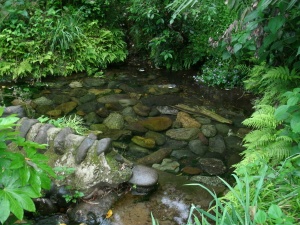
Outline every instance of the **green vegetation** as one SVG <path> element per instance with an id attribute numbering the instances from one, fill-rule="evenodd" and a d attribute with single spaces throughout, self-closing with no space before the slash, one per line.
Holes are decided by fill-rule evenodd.
<path id="1" fill-rule="evenodd" d="M 82 135 L 87 134 L 85 133 L 89 130 L 84 126 L 84 122 L 83 119 L 79 116 L 76 115 L 72 116 L 66 116 L 56 119 L 51 119 L 45 116 L 42 116 L 37 119 L 42 123 L 49 123 L 54 125 L 55 127 L 62 128 L 68 127 L 72 129 L 77 134 Z"/>
<path id="2" fill-rule="evenodd" d="M 8 219 L 10 213 L 14 214 L 17 219 L 22 219 L 24 214 L 24 210 L 34 212 L 35 208 L 32 198 L 40 197 L 42 189 L 49 189 L 51 182 L 50 177 L 55 177 L 55 174 L 52 169 L 47 164 L 47 158 L 42 154 L 37 153 L 37 149 L 43 149 L 45 146 L 33 142 L 25 141 L 25 139 L 18 136 L 14 130 L 16 126 L 15 122 L 20 119 L 13 115 L 4 118 L 0 118 L 0 163 L 1 167 L 0 180 L 0 222 L 3 223 Z M 0 107 L 0 116 L 2 116 L 4 109 Z"/>
<path id="3" fill-rule="evenodd" d="M 83 71 L 92 76 L 102 76 L 101 70 L 110 64 L 125 61 L 127 53 L 151 62 L 156 67 L 172 70 L 186 69 L 196 65 L 202 65 L 196 79 L 209 85 L 227 88 L 244 85 L 245 89 L 260 96 L 255 103 L 255 113 L 243 122 L 253 130 L 244 138 L 243 160 L 235 166 L 235 184 L 231 186 L 225 183 L 231 191 L 220 199 L 211 192 L 216 200 L 208 212 L 195 206 L 192 207 L 188 224 L 208 224 L 212 221 L 217 224 L 299 224 L 300 198 L 299 199 L 300 133 L 300 90 L 299 86 L 300 52 L 300 2 L 295 0 L 289 1 L 279 0 L 275 1 L 267 0 L 256 1 L 250 0 L 228 0 L 226 6 L 222 1 L 170 0 L 162 1 L 154 0 L 148 1 L 134 0 L 56 1 L 2 0 L 0 4 L 0 78 L 15 80 L 23 77 L 37 79 L 47 76 L 66 76 L 76 72 Z M 31 198 L 40 196 L 42 188 L 49 188 L 50 176 L 56 175 L 46 165 L 45 157 L 35 152 L 40 146 L 17 137 L 13 131 L 15 116 L 0 119 L 0 163 L 2 171 L 0 175 L 0 209 L 0 223 L 4 222 L 11 212 L 18 218 L 22 218 L 24 210 L 35 211 Z M 59 122 L 60 126 L 72 126 L 78 134 L 84 133 L 82 123 L 76 119 L 63 118 Z M 8 141 L 23 149 L 8 152 Z M 159 223 L 152 217 L 153 224 Z"/>

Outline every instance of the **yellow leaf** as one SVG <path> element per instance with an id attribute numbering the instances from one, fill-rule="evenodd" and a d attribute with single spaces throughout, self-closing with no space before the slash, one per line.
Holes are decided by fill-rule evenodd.
<path id="1" fill-rule="evenodd" d="M 106 215 L 106 218 L 110 218 L 113 214 L 113 212 L 110 208 L 110 211 L 109 209 Z"/>

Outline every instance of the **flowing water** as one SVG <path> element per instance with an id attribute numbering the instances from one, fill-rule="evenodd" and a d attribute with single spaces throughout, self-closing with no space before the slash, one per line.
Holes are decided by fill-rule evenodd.
<path id="1" fill-rule="evenodd" d="M 191 204 L 206 208 L 212 199 L 210 195 L 198 186 L 185 186 L 186 183 L 194 183 L 189 180 L 190 176 L 184 176 L 181 174 L 175 174 L 163 172 L 159 172 L 159 184 L 156 191 L 146 196 L 135 196 L 130 193 L 125 194 L 112 208 L 113 215 L 109 218 L 111 225 L 151 225 L 151 220 L 150 213 L 153 213 L 154 217 L 159 220 L 160 225 L 183 224 L 186 222 Z M 183 90 L 178 94 L 178 98 L 182 98 L 186 104 L 204 106 L 225 117 L 229 116 L 233 119 L 234 123 L 239 123 L 252 113 L 252 106 L 251 101 L 254 97 L 239 89 L 224 90 L 195 83 L 193 77 L 197 73 L 191 70 L 187 71 L 172 73 L 162 70 L 150 70 L 134 67 L 129 68 L 109 69 L 104 73 L 108 77 L 117 74 L 122 74 L 125 82 L 136 90 L 140 90 L 146 85 L 173 85 Z M 11 84 L 3 84 L 2 93 L 5 97 L 6 104 L 13 99 L 21 95 L 11 92 L 17 88 Z M 78 75 L 73 77 L 61 78 L 48 78 L 43 80 L 43 82 L 55 83 L 58 82 L 66 82 L 68 83 L 82 79 L 82 75 Z M 215 191 L 220 194 L 226 189 L 221 186 L 216 186 Z M 26 88 L 31 86 L 27 83 L 20 87 L 26 95 Z M 233 125 L 231 128 L 235 132 L 238 128 Z M 56 89 L 54 90 L 63 93 L 65 90 Z M 154 79 L 145 79 L 153 75 Z M 44 88 L 51 91 L 50 87 Z M 6 86 L 12 86 L 9 90 Z M 7 97 L 8 94 L 12 96 Z"/>

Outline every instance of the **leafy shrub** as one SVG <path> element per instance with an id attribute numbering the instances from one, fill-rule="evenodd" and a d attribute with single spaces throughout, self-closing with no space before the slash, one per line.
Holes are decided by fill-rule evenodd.
<path id="1" fill-rule="evenodd" d="M 244 65 L 240 65 L 234 66 L 231 65 L 230 61 L 224 61 L 218 59 L 212 60 L 211 60 L 205 63 L 202 67 L 202 72 L 198 75 L 193 78 L 198 82 L 201 82 L 206 84 L 209 86 L 215 86 L 223 88 L 230 89 L 234 87 L 242 86 L 243 82 L 243 80 L 250 70 L 248 66 Z"/>
<path id="2" fill-rule="evenodd" d="M 111 30 L 101 29 L 96 21 L 88 22 L 82 21 L 80 11 L 65 7 L 64 10 L 56 10 L 52 7 L 46 11 L 38 8 L 32 13 L 28 23 L 24 23 L 23 19 L 17 19 L 12 21 L 6 22 L 0 34 L 0 56 L 2 59 L 0 62 L 0 76 L 10 76 L 14 79 L 27 76 L 37 79 L 49 75 L 58 75 L 67 76 L 74 72 L 87 71 L 90 76 L 99 68 L 106 68 L 109 63 L 123 61 L 126 57 L 126 45 L 123 39 L 123 33 L 119 30 Z"/>
<path id="3" fill-rule="evenodd" d="M 1 169 L 0 178 L 0 222 L 4 223 L 12 212 L 18 219 L 22 219 L 24 214 L 24 210 L 34 212 L 35 208 L 32 198 L 40 197 L 42 189 L 49 189 L 51 183 L 50 176 L 55 177 L 55 174 L 52 169 L 47 164 L 48 159 L 43 155 L 38 153 L 36 149 L 41 149 L 45 148 L 45 145 L 41 145 L 33 142 L 27 141 L 16 133 L 13 128 L 16 126 L 15 122 L 20 119 L 12 115 L 4 118 L 0 118 L 0 165 Z M 0 115 L 1 117 L 5 108 L 0 108 Z"/>

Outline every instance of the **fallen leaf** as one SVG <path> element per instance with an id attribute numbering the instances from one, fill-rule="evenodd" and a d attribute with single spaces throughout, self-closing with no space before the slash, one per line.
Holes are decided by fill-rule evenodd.
<path id="1" fill-rule="evenodd" d="M 113 215 L 113 211 L 111 209 L 109 210 L 108 211 L 106 215 L 107 220 L 109 218 Z"/>

